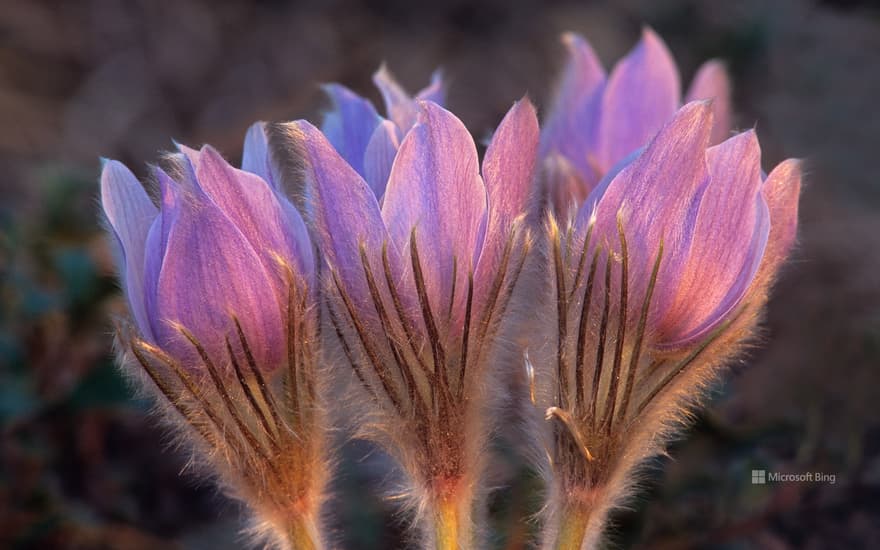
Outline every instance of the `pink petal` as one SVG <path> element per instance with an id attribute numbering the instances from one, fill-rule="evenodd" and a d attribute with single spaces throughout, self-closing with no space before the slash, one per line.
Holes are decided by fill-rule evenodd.
<path id="1" fill-rule="evenodd" d="M 627 238 L 630 275 L 629 301 L 635 317 L 641 309 L 656 254 L 663 241 L 664 253 L 652 301 L 652 317 L 667 310 L 678 290 L 677 277 L 687 259 L 695 226 L 700 195 L 709 175 L 705 158 L 712 122 L 711 106 L 703 102 L 695 102 L 685 106 L 662 128 L 640 156 L 624 167 L 608 184 L 596 207 L 597 218 L 593 242 L 619 253 L 621 248 L 617 225 L 619 214 Z M 583 217 L 584 208 L 591 208 L 592 204 L 585 204 L 578 219 Z"/>
<path id="2" fill-rule="evenodd" d="M 645 145 L 675 112 L 679 105 L 681 94 L 680 80 L 678 70 L 670 52 L 659 36 L 651 30 L 646 28 L 638 45 L 615 66 L 604 91 L 599 122 L 597 162 L 602 170 L 607 170 L 634 150 Z"/>
<path id="3" fill-rule="evenodd" d="M 541 156 L 546 157 L 554 153 L 560 153 L 579 174 L 584 186 L 590 188 L 601 177 L 589 156 L 595 147 L 595 133 L 598 121 L 598 109 L 605 83 L 605 73 L 595 53 L 587 41 L 575 33 L 565 33 L 562 40 L 569 52 L 569 58 L 550 111 L 544 123 L 541 138 Z"/>
<path id="4" fill-rule="evenodd" d="M 525 208 L 531 192 L 539 138 L 539 126 L 535 109 L 529 100 L 524 98 L 514 104 L 501 122 L 488 146 L 482 168 L 482 172 L 489 198 L 490 218 L 490 228 L 494 224 L 501 226 L 508 224 L 517 216 L 525 212 Z"/>
<path id="5" fill-rule="evenodd" d="M 446 85 L 443 78 L 443 74 L 442 70 L 438 69 L 432 73 L 430 84 L 418 92 L 414 98 L 418 101 L 429 101 L 442 106 L 445 104 L 446 94 Z"/>
<path id="6" fill-rule="evenodd" d="M 160 189 L 160 212 L 153 222 L 149 230 L 146 241 L 144 265 L 143 264 L 144 276 L 145 307 L 154 338 L 159 334 L 160 326 L 157 310 L 157 295 L 159 278 L 167 247 L 167 243 L 171 228 L 179 215 L 183 192 L 178 184 L 161 169 L 157 167 L 152 171 Z M 189 161 L 182 157 L 181 162 L 189 166 Z M 194 186 L 194 174 L 189 185 Z"/>
<path id="7" fill-rule="evenodd" d="M 489 210 L 488 225 L 477 272 L 476 281 L 478 297 L 490 286 L 499 267 L 513 220 L 525 212 L 531 193 L 538 147 L 539 128 L 536 111 L 528 99 L 523 99 L 514 104 L 497 129 L 487 149 L 482 170 L 488 196 Z"/>
<path id="8" fill-rule="evenodd" d="M 404 89 L 393 76 L 384 63 L 373 76 L 373 81 L 380 91 L 385 103 L 387 116 L 398 126 L 398 137 L 402 138 L 417 122 L 419 115 L 419 105 Z"/>
<path id="9" fill-rule="evenodd" d="M 724 320 L 741 301 L 754 277 L 766 247 L 770 224 L 770 215 L 761 193 L 762 181 L 760 164 L 761 153 L 757 138 L 753 130 L 738 135 L 708 150 L 706 155 L 710 172 L 710 180 L 702 196 L 690 254 L 680 273 L 667 271 L 666 276 L 678 283 L 678 296 L 660 321 L 664 345 L 677 347 L 698 341 Z"/>
<path id="10" fill-rule="evenodd" d="M 762 262 L 756 279 L 765 282 L 775 276 L 781 264 L 789 254 L 796 240 L 798 212 L 798 201 L 800 193 L 802 176 L 801 161 L 794 159 L 788 159 L 773 169 L 766 179 L 762 190 L 762 194 L 768 206 L 771 220 L 771 227 L 767 245 Z"/>
<path id="11" fill-rule="evenodd" d="M 181 143 L 175 142 L 176 147 L 181 156 L 173 155 L 174 159 L 178 168 L 189 176 L 194 176 L 196 167 L 198 166 L 200 157 L 200 151 L 192 148 Z M 194 184 L 194 180 L 190 180 L 187 176 L 186 181 L 177 182 L 185 189 L 188 189 L 190 184 Z"/>
<path id="12" fill-rule="evenodd" d="M 728 73 L 723 63 L 717 60 L 710 60 L 700 67 L 692 82 L 686 98 L 686 102 L 703 99 L 711 99 L 715 118 L 715 122 L 712 133 L 711 143 L 715 144 L 720 143 L 728 138 L 732 130 L 732 114 L 731 85 Z"/>
<path id="13" fill-rule="evenodd" d="M 425 102 L 419 122 L 404 139 L 394 162 L 382 209 L 382 215 L 392 241 L 408 255 L 410 235 L 414 228 L 430 303 L 434 312 L 458 311 L 464 305 L 469 272 L 475 267 L 485 229 L 486 207 L 486 191 L 479 173 L 477 152 L 471 136 L 459 119 L 436 104 Z M 451 297 L 454 271 L 456 292 L 453 305 Z"/>
<path id="14" fill-rule="evenodd" d="M 303 221 L 294 208 L 283 208 L 280 201 L 287 201 L 278 195 L 263 179 L 249 172 L 233 168 L 211 146 L 206 146 L 201 150 L 196 171 L 198 183 L 201 188 L 248 240 L 260 257 L 263 265 L 275 280 L 279 296 L 287 296 L 288 281 L 277 259 L 282 258 L 297 273 L 309 279 L 313 269 L 311 247 Z"/>
<path id="15" fill-rule="evenodd" d="M 173 325 L 177 322 L 191 332 L 205 348 L 213 361 L 219 365 L 225 364 L 227 355 L 225 340 L 227 336 L 234 341 L 235 329 L 231 316 L 238 318 L 258 365 L 263 369 L 270 370 L 280 365 L 286 349 L 284 326 L 281 319 L 282 303 L 261 260 L 247 239 L 207 197 L 198 190 L 194 195 L 179 197 L 175 215 L 168 234 L 166 248 L 156 288 L 154 328 L 159 345 L 186 365 L 200 364 L 195 349 Z"/>
<path id="16" fill-rule="evenodd" d="M 388 239 L 375 194 L 363 179 L 338 153 L 319 130 L 304 120 L 278 126 L 280 131 L 284 131 L 300 158 L 302 173 L 312 204 L 317 243 L 329 265 L 336 271 L 354 301 L 366 311 L 371 311 L 371 306 L 366 306 L 370 296 L 364 272 L 360 251 L 362 244 L 368 253 L 374 273 L 383 273 L 381 250 Z M 391 242 L 389 252 L 395 265 L 397 261 L 397 254 Z"/>
<path id="17" fill-rule="evenodd" d="M 544 158 L 542 169 L 543 189 L 552 210 L 558 220 L 564 220 L 577 214 L 579 208 L 584 202 L 588 194 L 588 190 L 578 170 L 563 156 L 559 154 L 552 154 Z"/>
<path id="18" fill-rule="evenodd" d="M 626 157 L 617 163 L 609 170 L 605 174 L 602 178 L 589 193 L 587 197 L 580 205 L 575 220 L 575 225 L 579 232 L 584 232 L 588 226 L 595 213 L 595 208 L 599 201 L 604 195 L 610 185 L 621 171 L 640 157 L 647 147 L 643 147 L 633 151 Z"/>

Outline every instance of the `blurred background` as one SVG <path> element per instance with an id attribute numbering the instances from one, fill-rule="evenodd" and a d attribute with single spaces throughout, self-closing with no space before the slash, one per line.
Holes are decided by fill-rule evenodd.
<path id="1" fill-rule="evenodd" d="M 880 548 L 880 181 L 876 164 L 880 142 L 880 5 L 870 0 L 708 2 L 629 0 L 614 3 L 504 0 L 418 3 L 405 0 L 240 1 L 180 0 L 86 1 L 0 0 L 0 549 L 230 549 L 242 547 L 238 507 L 183 472 L 188 457 L 173 448 L 149 414 L 149 403 L 135 399 L 113 366 L 110 315 L 124 312 L 107 245 L 98 222 L 98 156 L 122 159 L 140 175 L 174 139 L 194 146 L 208 141 L 237 161 L 245 128 L 254 120 L 317 119 L 325 103 L 317 84 L 339 81 L 379 102 L 369 76 L 384 59 L 408 89 L 420 89 L 436 66 L 443 66 L 451 84 L 448 104 L 479 138 L 488 134 L 514 100 L 525 92 L 544 108 L 565 55 L 557 36 L 567 29 L 586 35 L 608 67 L 637 41 L 642 24 L 652 25 L 670 45 L 687 83 L 700 62 L 712 56 L 726 60 L 734 78 L 738 127 L 758 127 L 766 171 L 786 157 L 806 157 L 808 170 L 800 221 L 800 247 L 773 294 L 761 345 L 733 367 L 694 427 L 652 476 L 634 510 L 618 514 L 615 543 L 621 548 Z M 370 460 L 356 465 L 364 450 L 350 445 L 337 488 L 344 497 L 335 503 L 345 548 L 397 548 L 401 521 L 372 491 Z M 529 526 L 520 519 L 535 507 L 535 478 L 523 472 L 490 503 L 498 549 L 528 548 Z M 752 470 L 833 473 L 836 483 L 750 483 Z M 512 459 L 503 468 L 521 469 Z"/>

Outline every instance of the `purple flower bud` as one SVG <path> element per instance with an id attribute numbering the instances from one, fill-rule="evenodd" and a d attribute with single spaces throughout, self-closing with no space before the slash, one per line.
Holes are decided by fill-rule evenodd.
<path id="1" fill-rule="evenodd" d="M 414 97 L 410 96 L 396 80 L 386 66 L 382 65 L 373 76 L 374 83 L 379 89 L 383 97 L 388 118 L 394 122 L 398 129 L 400 140 L 418 122 L 420 111 L 419 102 L 424 101 L 435 103 L 442 106 L 445 102 L 445 86 L 443 82 L 442 71 L 438 70 L 433 73 L 429 85 L 417 93 Z"/>
<path id="2" fill-rule="evenodd" d="M 367 183 L 328 143 L 324 135 L 306 121 L 290 123 L 290 134 L 306 163 L 306 178 L 311 188 L 320 244 L 332 266 L 336 269 L 354 297 L 359 299 L 368 297 L 360 250 L 362 244 L 374 259 L 374 269 L 382 271 L 381 252 L 384 245 L 393 259 L 409 256 L 410 239 L 414 230 L 425 271 L 424 275 L 431 306 L 441 312 L 453 301 L 452 310 L 463 316 L 469 273 L 475 277 L 476 301 L 482 301 L 485 282 L 493 278 L 514 217 L 524 212 L 531 190 L 538 135 L 535 110 L 526 99 L 515 105 L 499 127 L 487 151 L 481 177 L 475 144 L 464 125 L 452 114 L 432 102 L 423 102 L 419 121 L 406 136 L 395 156 L 381 207 Z M 407 262 L 398 260 L 401 277 Z"/>
<path id="3" fill-rule="evenodd" d="M 760 164 L 760 147 L 754 131 L 747 131 L 710 148 L 713 119 L 712 108 L 707 102 L 693 102 L 680 109 L 645 148 L 618 170 L 613 170 L 582 205 L 575 221 L 582 236 L 592 226 L 591 251 L 602 247 L 616 254 L 622 254 L 619 232 L 622 226 L 627 243 L 629 268 L 629 319 L 637 319 L 649 285 L 655 257 L 662 244 L 664 250 L 651 300 L 648 323 L 659 347 L 678 348 L 700 340 L 726 319 L 732 310 L 743 301 L 756 277 L 767 247 L 784 247 L 783 256 L 794 240 L 799 176 L 790 172 L 784 185 L 794 187 L 794 196 L 787 192 L 788 204 L 777 204 L 773 213 Z M 770 233 L 772 224 L 779 224 L 786 229 Z M 788 244 L 769 243 L 770 239 L 778 239 Z"/>
<path id="4" fill-rule="evenodd" d="M 481 166 L 474 141 L 460 119 L 433 102 L 421 101 L 416 121 L 395 149 L 393 133 L 378 134 L 371 142 L 389 173 L 381 202 L 374 189 L 316 127 L 302 120 L 284 125 L 272 134 L 287 141 L 273 144 L 273 150 L 293 150 L 306 183 L 317 240 L 328 265 L 328 283 L 334 291 L 327 300 L 329 315 L 342 349 L 380 416 L 373 424 L 374 437 L 401 460 L 411 479 L 413 496 L 432 518 L 454 516 L 465 526 L 480 474 L 490 426 L 480 406 L 504 397 L 487 383 L 496 365 L 503 364 L 496 335 L 532 242 L 520 221 L 531 196 L 539 136 L 536 112 L 526 99 L 515 104 L 494 134 Z M 385 94 L 395 123 L 385 121 L 379 130 L 406 123 L 408 108 L 391 85 Z M 468 529 L 461 534 L 462 546 L 468 546 Z"/>
<path id="5" fill-rule="evenodd" d="M 332 100 L 333 109 L 324 115 L 321 131 L 342 157 L 364 179 L 379 199 L 383 197 L 394 157 L 403 138 L 417 122 L 420 109 L 419 102 L 425 100 L 442 105 L 445 98 L 445 87 L 439 70 L 432 75 L 431 83 L 414 97 L 410 96 L 383 65 L 374 75 L 373 79 L 384 99 L 388 121 L 380 116 L 371 102 L 339 84 L 324 85 L 324 90 Z"/>
<path id="6" fill-rule="evenodd" d="M 235 320 L 239 322 L 259 367 L 269 370 L 281 364 L 286 350 L 286 333 L 283 318 L 291 283 L 311 285 L 314 275 L 311 245 L 303 222 L 297 211 L 260 176 L 231 167 L 215 150 L 207 146 L 198 152 L 180 145 L 181 154 L 176 155 L 174 178 L 159 168 L 153 170 L 160 189 L 160 207 L 158 211 L 131 172 L 118 162 L 107 161 L 102 176 L 102 205 L 122 250 L 120 271 L 135 322 L 145 338 L 188 367 L 199 364 L 198 353 L 186 333 L 196 339 L 216 364 L 227 364 L 226 338 L 230 338 L 237 353 L 243 353 L 236 335 Z M 268 174 L 266 164 L 256 159 L 266 157 L 254 149 L 251 139 L 251 151 L 245 155 L 245 165 Z"/>
<path id="7" fill-rule="evenodd" d="M 557 323 L 548 339 L 555 344 L 555 358 L 537 362 L 542 372 L 535 373 L 533 395 L 545 396 L 546 419 L 552 422 L 553 490 L 546 506 L 551 517 L 545 536 L 548 543 L 592 547 L 598 545 L 609 511 L 631 495 L 635 470 L 649 457 L 663 452 L 673 425 L 680 424 L 724 363 L 741 348 L 743 341 L 752 335 L 772 281 L 795 239 L 800 181 L 798 162 L 784 161 L 766 177 L 761 171 L 761 150 L 754 130 L 741 133 L 713 146 L 713 107 L 705 100 L 683 105 L 646 143 L 609 169 L 573 216 L 564 220 L 562 227 L 551 214 L 547 222 L 554 272 L 545 274 L 545 283 L 553 289 Z"/>
<path id="8" fill-rule="evenodd" d="M 681 84 L 677 67 L 668 49 L 659 36 L 647 27 L 639 43 L 607 76 L 588 42 L 580 36 L 568 32 L 562 37 L 571 57 L 564 71 L 552 108 L 542 131 L 541 158 L 552 163 L 545 175 L 547 190 L 559 215 L 563 216 L 568 212 L 572 196 L 581 197 L 589 193 L 608 171 L 635 150 L 644 146 L 681 105 Z M 715 122 L 711 132 L 711 143 L 719 143 L 729 135 L 731 126 L 730 84 L 722 63 L 712 60 L 699 69 L 684 100 L 713 99 Z M 571 190 L 571 170 L 559 173 L 559 160 L 552 160 L 556 156 L 562 157 L 577 175 L 581 190 Z"/>

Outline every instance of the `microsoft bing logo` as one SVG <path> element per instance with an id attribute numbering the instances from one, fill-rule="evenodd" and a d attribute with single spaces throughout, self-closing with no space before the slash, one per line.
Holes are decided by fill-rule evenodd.
<path id="1" fill-rule="evenodd" d="M 798 473 L 758 470 L 751 470 L 751 484 L 756 485 L 762 485 L 770 483 L 786 482 L 811 483 L 824 483 L 835 484 L 837 476 L 833 474 L 821 472 L 804 472 Z"/>

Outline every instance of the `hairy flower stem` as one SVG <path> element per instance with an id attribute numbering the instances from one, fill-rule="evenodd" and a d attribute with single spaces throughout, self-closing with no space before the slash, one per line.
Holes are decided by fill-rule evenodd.
<path id="1" fill-rule="evenodd" d="M 553 548 L 556 550 L 579 550 L 582 548 L 589 518 L 589 513 L 583 507 L 577 506 L 567 506 L 560 512 L 560 526 L 557 538 Z"/>
<path id="2" fill-rule="evenodd" d="M 320 541 L 320 537 L 318 527 L 316 521 L 310 516 L 303 515 L 292 518 L 288 526 L 287 534 L 291 550 L 321 550 L 323 546 Z"/>
<path id="3" fill-rule="evenodd" d="M 453 498 L 447 497 L 439 501 L 435 512 L 434 525 L 436 540 L 436 550 L 458 550 L 462 548 L 459 543 L 461 534 L 460 530 L 462 527 L 456 500 Z"/>

